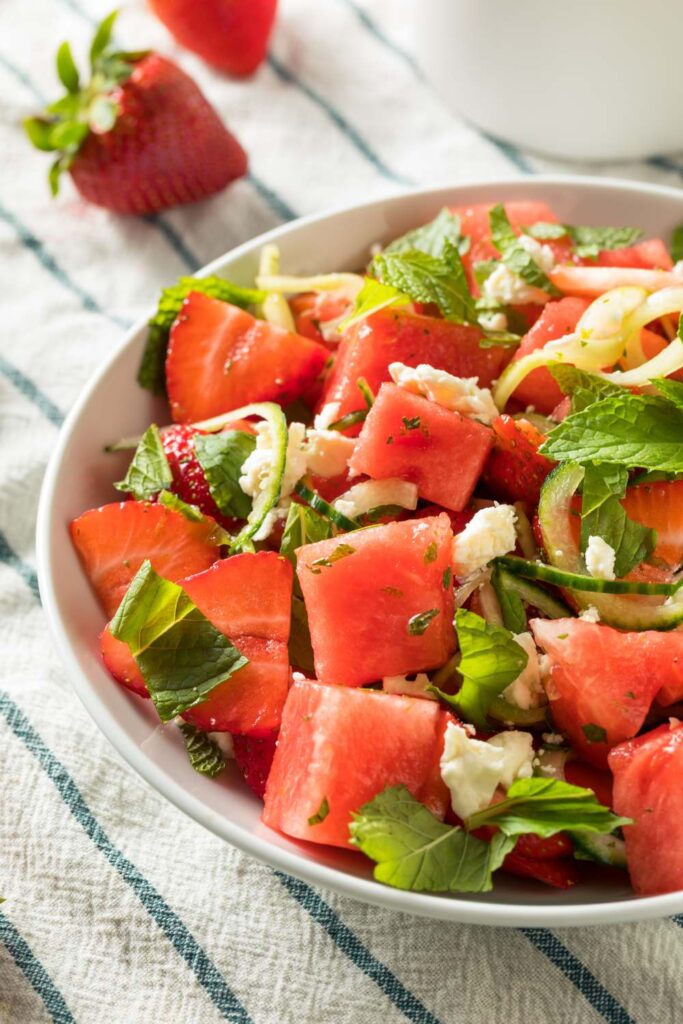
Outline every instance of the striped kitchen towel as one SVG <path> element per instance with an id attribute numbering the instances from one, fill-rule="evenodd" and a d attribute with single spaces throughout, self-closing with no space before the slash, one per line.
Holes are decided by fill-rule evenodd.
<path id="1" fill-rule="evenodd" d="M 501 930 L 452 925 L 390 913 L 320 891 L 250 860 L 189 821 L 140 781 L 116 755 L 77 702 L 54 653 L 38 598 L 33 535 L 39 485 L 62 419 L 90 374 L 117 342 L 123 329 L 147 309 L 162 285 L 279 222 L 326 207 L 377 196 L 411 185 L 562 169 L 484 137 L 446 110 L 422 78 L 411 55 L 411 25 L 419 7 L 413 0 L 284 0 L 270 59 L 253 80 L 239 83 L 217 76 L 191 55 L 179 51 L 140 1 L 124 5 L 119 34 L 128 47 L 159 46 L 188 69 L 235 130 L 252 157 L 249 177 L 204 204 L 145 219 L 122 219 L 80 202 L 68 185 L 57 203 L 48 199 L 44 161 L 27 147 L 18 122 L 56 92 L 51 56 L 58 42 L 69 37 L 83 53 L 94 23 L 106 13 L 112 0 L 2 0 L 0 7 L 0 250 L 2 254 L 2 326 L 0 330 L 0 610 L 2 797 L 0 804 L 0 891 L 7 899 L 0 909 L 0 1023 L 133 1024 L 235 1022 L 239 1024 L 461 1024 L 675 1024 L 683 1004 L 683 919 L 592 930 Z M 683 156 L 618 168 L 621 176 L 677 184 L 683 178 Z"/>

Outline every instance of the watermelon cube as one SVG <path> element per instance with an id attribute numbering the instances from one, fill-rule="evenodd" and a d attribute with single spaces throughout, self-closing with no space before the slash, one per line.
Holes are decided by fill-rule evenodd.
<path id="1" fill-rule="evenodd" d="M 609 764 L 614 776 L 613 806 L 616 813 L 633 819 L 635 823 L 624 827 L 627 863 L 634 890 L 638 895 L 654 895 L 683 889 L 683 789 L 680 784 L 683 773 L 683 724 L 674 719 L 669 723 L 614 748 L 609 755 Z"/>
<path id="2" fill-rule="evenodd" d="M 297 551 L 297 571 L 307 610 L 317 677 L 323 682 L 357 686 L 389 676 L 442 666 L 456 646 L 453 623 L 454 601 L 450 580 L 453 536 L 449 517 L 444 513 L 436 517 L 389 523 L 301 547 Z"/>
<path id="3" fill-rule="evenodd" d="M 443 745 L 443 733 L 450 716 L 434 702 L 375 691 L 323 685 L 306 681 L 293 684 L 284 710 L 277 748 L 266 787 L 263 817 L 265 824 L 292 837 L 340 847 L 350 847 L 348 828 L 352 813 L 388 786 L 403 784 L 442 819 L 448 804 L 448 792 L 440 777 L 438 764 Z"/>
<path id="4" fill-rule="evenodd" d="M 515 354 L 513 362 L 574 331 L 578 321 L 589 305 L 588 300 L 574 297 L 567 297 L 546 304 L 537 320 L 522 340 Z M 563 393 L 547 368 L 541 367 L 530 372 L 516 389 L 513 395 L 514 399 L 525 406 L 531 405 L 539 412 L 549 414 L 563 400 Z"/>
<path id="5" fill-rule="evenodd" d="M 414 314 L 401 309 L 391 309 L 375 313 L 352 327 L 343 337 L 322 403 L 339 402 L 338 417 L 366 406 L 357 384 L 358 378 L 364 378 L 375 393 L 383 382 L 390 380 L 389 365 L 396 360 L 414 368 L 423 362 L 461 377 L 478 377 L 480 386 L 489 386 L 509 360 L 509 350 L 502 346 L 480 347 L 481 332 L 478 328 L 457 324 L 438 318 Z"/>
<path id="6" fill-rule="evenodd" d="M 493 444 L 493 435 L 490 429 L 471 419 L 393 384 L 383 384 L 367 417 L 349 464 L 352 471 L 378 479 L 398 477 L 417 483 L 419 496 L 455 512 L 461 511 L 470 499 Z"/>
<path id="7" fill-rule="evenodd" d="M 293 572 L 289 562 L 275 552 L 261 552 L 256 554 L 240 554 L 217 562 L 211 569 L 183 580 L 181 585 L 203 614 L 249 659 L 249 663 L 215 688 L 205 701 L 185 713 L 184 718 L 202 729 L 265 736 L 278 727 L 290 680 L 288 646 Z"/>

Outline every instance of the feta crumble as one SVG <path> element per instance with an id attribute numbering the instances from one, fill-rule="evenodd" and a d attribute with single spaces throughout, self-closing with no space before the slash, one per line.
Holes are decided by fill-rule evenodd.
<path id="1" fill-rule="evenodd" d="M 326 429 L 312 428 L 306 432 L 305 450 L 308 470 L 316 476 L 328 478 L 344 474 L 347 469 L 348 460 L 353 453 L 355 446 L 355 440 L 339 432 Z"/>
<path id="2" fill-rule="evenodd" d="M 484 313 L 479 318 L 479 323 L 484 330 L 494 332 L 505 332 L 508 328 L 508 320 L 506 315 L 501 312 Z"/>
<path id="3" fill-rule="evenodd" d="M 367 480 L 355 485 L 338 497 L 333 503 L 335 509 L 342 514 L 354 520 L 372 510 L 384 506 L 396 505 L 413 511 L 417 507 L 418 497 L 418 489 L 416 484 L 397 478 L 388 478 L 383 480 Z"/>
<path id="4" fill-rule="evenodd" d="M 316 416 L 314 420 L 314 428 L 318 430 L 327 430 L 331 424 L 340 418 L 341 402 L 336 401 L 327 403 L 323 406 L 320 412 Z"/>
<path id="5" fill-rule="evenodd" d="M 446 408 L 489 425 L 497 418 L 499 414 L 489 389 L 478 387 L 478 377 L 461 378 L 426 364 L 410 367 L 398 362 L 389 364 L 389 372 L 394 382 L 400 387 L 412 393 L 420 395 Z"/>
<path id="6" fill-rule="evenodd" d="M 591 576 L 606 580 L 615 580 L 615 566 L 616 552 L 602 537 L 591 535 L 588 540 L 585 556 L 586 567 Z"/>
<path id="7" fill-rule="evenodd" d="M 218 747 L 226 760 L 234 759 L 234 746 L 232 734 L 228 732 L 208 732 L 207 735 Z"/>
<path id="8" fill-rule="evenodd" d="M 530 734 L 512 731 L 500 734 L 485 742 L 471 738 L 463 727 L 449 722 L 444 737 L 444 748 L 440 763 L 441 776 L 450 791 L 453 811 L 463 820 L 483 809 L 489 805 L 497 788 L 502 785 L 507 788 L 516 778 L 529 777 L 532 773 L 533 746 Z"/>
<path id="9" fill-rule="evenodd" d="M 516 511 L 512 505 L 503 504 L 480 509 L 468 523 L 463 531 L 454 538 L 453 545 L 454 570 L 457 577 L 462 580 L 487 565 L 492 559 L 506 554 L 516 547 Z"/>
<path id="10" fill-rule="evenodd" d="M 548 299 L 548 294 L 541 289 L 527 284 L 523 279 L 508 268 L 504 263 L 500 263 L 483 283 L 482 290 L 483 297 L 492 305 L 512 305 L 529 303 L 536 304 L 544 304 Z M 518 239 L 518 244 L 527 251 L 539 268 L 547 274 L 552 271 L 555 261 L 552 249 L 529 236 L 523 234 Z"/>
<path id="11" fill-rule="evenodd" d="M 418 673 L 413 680 L 409 680 L 406 675 L 401 675 L 386 677 L 382 680 L 382 688 L 387 694 L 403 695 L 432 700 L 438 700 L 436 694 L 427 691 L 427 688 L 430 684 L 429 676 L 425 673 Z"/>
<path id="12" fill-rule="evenodd" d="M 579 614 L 579 619 L 592 623 L 600 623 L 600 616 L 598 610 L 593 606 L 589 606 Z"/>
<path id="13" fill-rule="evenodd" d="M 286 517 L 295 485 L 305 475 L 307 466 L 307 456 L 303 446 L 306 430 L 305 425 L 298 423 L 291 423 L 288 428 L 288 439 L 285 468 L 278 505 L 267 514 L 262 525 L 253 537 L 254 541 L 266 540 L 278 519 Z M 239 484 L 241 490 L 255 501 L 267 485 L 273 462 L 273 440 L 269 423 L 263 420 L 256 427 L 256 446 L 243 464 Z"/>
<path id="14" fill-rule="evenodd" d="M 528 662 L 523 672 L 502 692 L 502 697 L 511 704 L 523 710 L 527 710 L 541 706 L 548 701 L 542 684 L 538 653 L 533 637 L 530 633 L 525 632 L 514 636 L 515 641 L 521 646 L 528 656 Z"/>

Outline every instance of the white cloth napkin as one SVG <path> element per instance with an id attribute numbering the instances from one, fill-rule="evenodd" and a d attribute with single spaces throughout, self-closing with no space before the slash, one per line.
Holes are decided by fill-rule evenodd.
<path id="1" fill-rule="evenodd" d="M 225 1019 L 243 1024 L 393 1024 L 407 1020 L 417 1024 L 593 1024 L 674 1024 L 683 1004 L 683 920 L 588 930 L 498 930 L 444 924 L 378 910 L 280 876 L 224 844 L 176 811 L 125 766 L 80 707 L 57 660 L 37 596 L 33 535 L 38 488 L 63 415 L 128 324 L 149 308 L 161 286 L 284 219 L 422 183 L 443 183 L 560 168 L 489 141 L 446 109 L 416 72 L 410 53 L 413 18 L 421 16 L 415 0 L 283 0 L 270 62 L 249 83 L 226 80 L 177 47 L 140 1 L 124 5 L 118 33 L 128 47 L 159 46 L 193 74 L 251 154 L 251 176 L 211 201 L 146 220 L 118 218 L 80 201 L 67 181 L 58 202 L 49 200 L 45 178 L 47 159 L 28 148 L 18 121 L 57 93 L 51 54 L 64 37 L 85 53 L 94 22 L 113 6 L 109 0 L 2 0 L 0 7 L 0 247 L 2 252 L 0 354 L 0 621 L 2 793 L 0 812 L 0 1019 L 2 1023 L 157 1024 L 162 1021 L 204 1024 Z M 683 176 L 683 156 L 617 168 L 621 176 L 678 184 Z"/>

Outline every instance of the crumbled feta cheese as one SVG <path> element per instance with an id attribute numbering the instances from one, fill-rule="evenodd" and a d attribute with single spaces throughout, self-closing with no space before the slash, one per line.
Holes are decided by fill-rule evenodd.
<path id="1" fill-rule="evenodd" d="M 453 547 L 454 570 L 457 577 L 463 579 L 487 565 L 492 559 L 506 554 L 516 547 L 516 512 L 513 506 L 503 504 L 480 509 L 468 523 L 463 531 L 454 538 Z"/>
<path id="2" fill-rule="evenodd" d="M 292 683 L 302 682 L 306 682 L 306 677 L 303 673 L 296 671 L 292 671 Z"/>
<path id="3" fill-rule="evenodd" d="M 683 276 L 683 260 L 678 260 L 673 267 L 673 273 L 679 276 Z"/>
<path id="4" fill-rule="evenodd" d="M 398 362 L 390 363 L 389 372 L 393 381 L 400 387 L 412 393 L 420 395 L 448 409 L 490 425 L 499 414 L 489 389 L 478 387 L 478 377 L 461 378 L 426 364 L 410 367 Z"/>
<path id="5" fill-rule="evenodd" d="M 316 416 L 314 420 L 314 428 L 318 430 L 327 430 L 331 424 L 340 418 L 341 403 L 340 401 L 326 403 L 321 410 Z"/>
<path id="6" fill-rule="evenodd" d="M 548 294 L 541 289 L 528 284 L 503 263 L 499 263 L 483 284 L 482 290 L 483 296 L 490 304 L 510 305 L 530 303 L 542 304 L 548 301 Z M 552 270 L 555 262 L 552 249 L 527 235 L 521 235 L 518 240 L 518 244 L 527 251 L 539 268 L 547 275 Z"/>
<path id="7" fill-rule="evenodd" d="M 615 563 L 616 555 L 615 551 L 602 537 L 590 535 L 588 541 L 585 556 L 587 571 L 594 577 L 606 580 L 615 580 Z"/>
<path id="8" fill-rule="evenodd" d="M 304 425 L 299 423 L 290 423 L 288 430 L 288 439 L 285 468 L 278 505 L 268 513 L 262 525 L 254 536 L 255 541 L 265 540 L 270 534 L 278 518 L 285 518 L 291 501 L 291 495 L 297 482 L 306 474 L 307 458 L 303 445 L 306 429 Z M 256 446 L 244 462 L 239 481 L 239 485 L 243 492 L 255 500 L 267 484 L 272 467 L 273 457 L 273 441 L 269 422 L 263 420 L 256 427 Z"/>
<path id="9" fill-rule="evenodd" d="M 507 330 L 508 326 L 508 320 L 506 315 L 501 312 L 492 312 L 483 314 L 479 318 L 479 323 L 484 330 L 494 332 L 503 332 Z"/>
<path id="10" fill-rule="evenodd" d="M 523 710 L 539 707 L 548 702 L 542 683 L 537 649 L 532 634 L 525 632 L 514 636 L 515 641 L 524 649 L 528 656 L 528 663 L 523 671 L 502 693 L 503 698 L 515 706 Z"/>
<path id="11" fill-rule="evenodd" d="M 389 694 L 403 695 L 434 700 L 438 700 L 437 695 L 426 690 L 430 683 L 430 679 L 426 673 L 418 673 L 413 680 L 409 680 L 406 675 L 402 675 L 386 677 L 382 680 L 382 686 L 384 691 Z"/>
<path id="12" fill-rule="evenodd" d="M 384 506 L 396 505 L 413 511 L 417 507 L 418 495 L 417 485 L 399 478 L 388 478 L 383 480 L 367 480 L 355 485 L 336 499 L 333 503 L 335 509 L 342 514 L 353 519 L 366 514 L 372 510 Z"/>
<path id="13" fill-rule="evenodd" d="M 590 623 L 596 623 L 600 622 L 600 616 L 598 610 L 594 606 L 590 606 L 580 612 L 579 618 Z"/>
<path id="14" fill-rule="evenodd" d="M 543 733 L 542 736 L 543 743 L 549 746 L 563 746 L 565 742 L 565 738 L 562 734 L 556 733 Z"/>
<path id="15" fill-rule="evenodd" d="M 229 760 L 234 759 L 234 746 L 232 734 L 228 732 L 207 732 L 209 739 L 216 743 L 225 759 Z"/>
<path id="16" fill-rule="evenodd" d="M 305 450 L 308 470 L 315 475 L 326 478 L 342 475 L 346 472 L 348 460 L 353 453 L 355 446 L 355 440 L 337 431 L 313 428 L 308 430 L 306 434 Z"/>
<path id="17" fill-rule="evenodd" d="M 470 738 L 467 731 L 461 726 L 449 722 L 444 737 L 444 748 L 440 763 L 441 776 L 450 791 L 452 808 L 460 818 L 465 819 L 488 806 L 497 788 L 502 785 L 507 788 L 516 778 L 529 777 L 532 773 L 533 746 L 530 734 L 512 731 L 500 734 L 486 742 Z"/>

